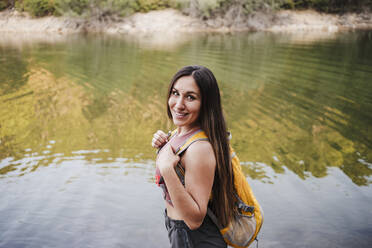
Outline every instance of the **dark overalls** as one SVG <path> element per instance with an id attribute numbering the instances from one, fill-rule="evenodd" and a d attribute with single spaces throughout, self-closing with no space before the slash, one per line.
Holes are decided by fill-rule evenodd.
<path id="1" fill-rule="evenodd" d="M 227 246 L 223 238 L 216 225 L 212 221 L 208 215 L 206 215 L 202 224 L 198 229 L 192 230 L 189 228 L 183 220 L 174 220 L 167 216 L 166 210 L 165 212 L 165 225 L 167 229 L 170 242 L 172 248 L 226 248 Z"/>

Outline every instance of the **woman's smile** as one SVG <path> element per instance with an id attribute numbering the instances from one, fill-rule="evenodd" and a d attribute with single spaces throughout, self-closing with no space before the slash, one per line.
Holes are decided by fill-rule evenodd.
<path id="1" fill-rule="evenodd" d="M 187 113 L 175 112 L 174 113 L 176 118 L 182 118 L 186 117 Z"/>

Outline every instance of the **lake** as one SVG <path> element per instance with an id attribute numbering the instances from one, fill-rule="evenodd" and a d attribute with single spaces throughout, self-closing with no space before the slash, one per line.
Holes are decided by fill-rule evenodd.
<path id="1" fill-rule="evenodd" d="M 136 37 L 97 35 L 76 35 L 0 34 L 0 248 L 31 247 L 107 247 L 169 247 L 163 218 L 164 206 L 161 190 L 154 184 L 155 152 L 151 145 L 152 134 L 159 129 L 171 131 L 174 127 L 166 115 L 166 92 L 170 79 L 177 70 L 186 65 L 197 64 L 207 66 L 214 72 L 221 89 L 224 111 L 232 137 L 232 143 L 242 163 L 242 168 L 265 213 L 264 224 L 259 236 L 259 247 L 294 247 L 370 247 L 372 242 L 372 31 L 361 32 L 276 34 L 272 33 L 202 34 L 146 35 Z"/>

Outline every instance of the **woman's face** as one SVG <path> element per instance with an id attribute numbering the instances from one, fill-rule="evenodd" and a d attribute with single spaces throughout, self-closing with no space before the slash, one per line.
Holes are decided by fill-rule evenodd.
<path id="1" fill-rule="evenodd" d="M 185 76 L 178 79 L 174 84 L 169 98 L 168 103 L 174 124 L 179 127 L 187 127 L 191 128 L 197 124 L 201 106 L 201 94 L 199 88 L 196 83 L 192 76 Z"/>

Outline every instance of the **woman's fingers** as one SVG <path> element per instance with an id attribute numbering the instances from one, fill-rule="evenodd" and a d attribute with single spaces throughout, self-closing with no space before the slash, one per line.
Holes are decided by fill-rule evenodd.
<path id="1" fill-rule="evenodd" d="M 154 136 L 158 138 L 159 141 L 163 142 L 167 142 L 168 136 L 167 134 L 160 130 L 158 130 L 155 134 Z"/>
<path id="2" fill-rule="evenodd" d="M 164 171 L 171 168 L 173 169 L 175 165 L 179 162 L 180 158 L 179 156 L 174 153 L 173 148 L 169 145 L 167 145 L 160 151 L 157 157 L 156 163 L 162 175 Z"/>
<path id="3" fill-rule="evenodd" d="M 154 137 L 152 140 L 152 146 L 155 148 L 160 148 L 164 143 L 160 141 Z"/>
<path id="4" fill-rule="evenodd" d="M 160 141 L 159 141 L 154 137 L 153 136 L 152 143 L 152 147 L 157 148 L 159 148 L 160 144 L 161 145 Z"/>
<path id="5" fill-rule="evenodd" d="M 152 142 L 152 146 L 155 148 L 159 148 L 163 146 L 164 144 L 168 142 L 168 135 L 163 132 L 164 131 L 158 130 L 153 136 Z"/>

